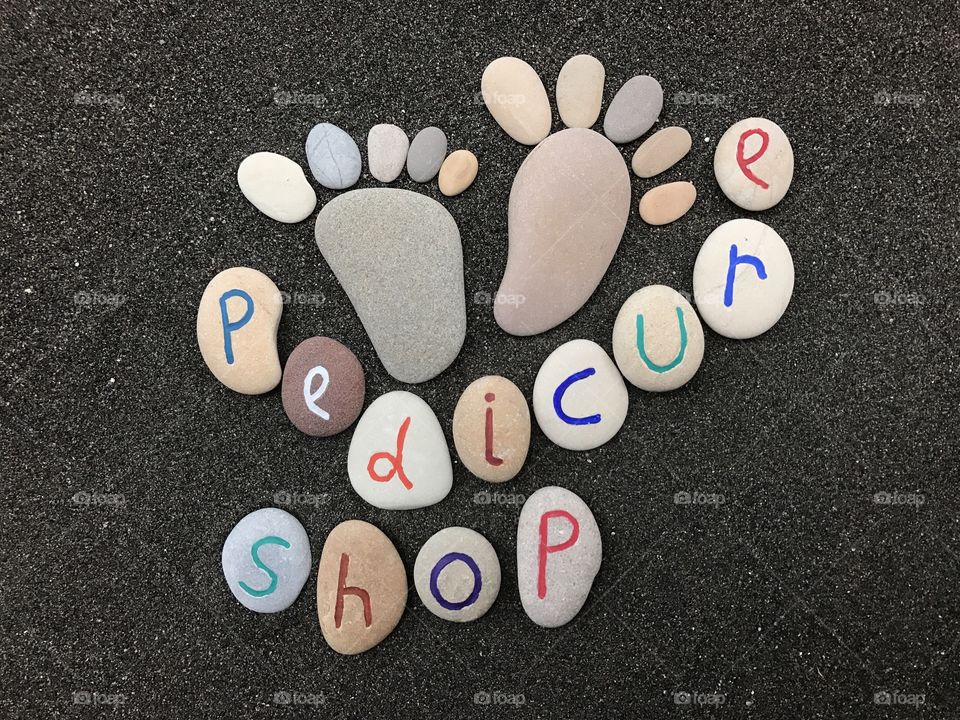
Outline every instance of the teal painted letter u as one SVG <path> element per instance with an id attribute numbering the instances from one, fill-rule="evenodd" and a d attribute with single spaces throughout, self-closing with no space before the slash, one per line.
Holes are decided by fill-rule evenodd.
<path id="1" fill-rule="evenodd" d="M 687 345 L 687 333 L 682 309 L 677 306 L 676 311 L 678 322 L 680 338 L 680 343 L 679 350 L 675 358 L 667 364 L 663 365 L 659 365 L 653 362 L 648 356 L 645 350 L 644 331 L 644 319 L 642 314 L 638 314 L 636 319 L 637 335 L 636 343 L 640 358 L 651 371 L 658 373 L 664 373 L 673 369 L 683 362 Z"/>

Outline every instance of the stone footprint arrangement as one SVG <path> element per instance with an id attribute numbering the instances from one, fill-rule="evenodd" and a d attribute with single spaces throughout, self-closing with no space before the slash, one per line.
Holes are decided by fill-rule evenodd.
<path id="1" fill-rule="evenodd" d="M 489 63 L 480 82 L 484 101 L 496 122 L 516 141 L 534 147 L 517 172 L 508 202 L 508 263 L 494 303 L 495 320 L 504 331 L 517 336 L 536 335 L 561 324 L 588 302 L 615 256 L 631 213 L 630 173 L 618 146 L 635 142 L 655 126 L 664 105 L 661 85 L 651 76 L 634 76 L 617 91 L 603 118 L 603 134 L 591 129 L 601 117 L 605 67 L 592 56 L 579 55 L 566 62 L 558 76 L 556 101 L 565 129 L 551 135 L 552 111 L 538 72 L 520 58 L 504 57 Z M 664 285 L 648 285 L 629 296 L 612 322 L 612 358 L 593 339 L 576 339 L 559 346 L 545 359 L 535 379 L 532 412 L 546 438 L 572 452 L 597 448 L 615 436 L 624 424 L 630 400 L 625 380 L 645 392 L 678 390 L 697 373 L 706 347 L 700 317 L 721 336 L 745 340 L 764 333 L 780 319 L 793 295 L 794 269 L 788 246 L 770 226 L 746 217 L 721 224 L 705 239 L 692 273 L 695 308 L 681 293 Z M 354 353 L 337 339 L 319 336 L 302 340 L 281 368 L 276 339 L 283 301 L 275 282 L 253 268 L 227 268 L 211 280 L 200 299 L 196 332 L 202 357 L 217 380 L 238 393 L 265 394 L 280 385 L 283 408 L 297 430 L 322 438 L 355 426 L 346 461 L 351 487 L 373 507 L 410 512 L 443 501 L 454 483 L 450 453 L 439 419 L 425 401 L 410 391 L 387 392 L 365 407 L 365 372 Z M 457 221 L 437 200 L 408 190 L 385 187 L 345 191 L 318 211 L 314 227 L 317 245 L 354 307 L 386 372 L 403 383 L 427 382 L 451 365 L 467 333 L 462 249 Z M 320 555 L 316 599 L 321 632 L 332 649 L 345 655 L 366 651 L 386 638 L 401 619 L 408 597 L 407 572 L 391 540 L 373 524 L 349 518 L 330 531 Z M 539 626 L 556 627 L 573 620 L 585 602 L 602 562 L 601 531 L 588 505 L 572 491 L 551 485 L 530 494 L 519 516 L 516 545 L 519 594 L 525 613 Z M 243 606 L 260 613 L 281 612 L 297 600 L 313 565 L 307 533 L 296 517 L 278 508 L 262 508 L 241 519 L 223 543 L 222 564 L 228 587 Z M 502 483 L 514 479 L 524 465 L 531 439 L 530 405 L 518 387 L 504 376 L 484 376 L 466 385 L 453 415 L 454 446 L 465 468 L 483 482 Z M 500 563 L 493 545 L 473 529 L 451 525 L 427 539 L 412 569 L 415 588 L 424 606 L 438 617 L 455 622 L 476 621 L 494 605 L 500 588 Z M 733 123 L 715 147 L 714 175 L 726 197 L 751 212 L 771 208 L 783 198 L 793 179 L 793 151 L 781 127 L 762 117 Z M 410 143 L 404 130 L 384 123 L 369 130 L 367 145 L 369 171 L 379 182 L 391 183 L 405 170 L 416 183 L 437 182 L 447 198 L 467 190 L 478 174 L 478 159 L 467 149 L 447 154 L 447 136 L 435 126 L 420 131 Z M 293 224 L 313 215 L 317 196 L 297 161 L 265 151 L 243 159 L 237 174 L 240 190 L 253 205 L 274 220 Z M 340 128 L 322 122 L 306 135 L 306 157 L 313 177 L 326 188 L 351 188 L 361 176 L 362 156 L 354 140 Z M 665 127 L 641 143 L 632 155 L 632 171 L 650 179 L 679 163 L 691 150 L 691 137 L 683 127 Z M 675 222 L 694 206 L 697 189 L 687 181 L 652 187 L 639 200 L 638 215 L 651 226 Z"/>

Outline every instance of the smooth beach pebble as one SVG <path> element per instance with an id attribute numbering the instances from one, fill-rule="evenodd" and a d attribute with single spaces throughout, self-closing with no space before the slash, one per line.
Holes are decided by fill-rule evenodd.
<path id="1" fill-rule="evenodd" d="M 408 588 L 405 568 L 395 546 L 385 534 L 372 524 L 358 520 L 348 520 L 337 525 L 329 534 L 322 549 L 317 578 L 317 608 L 322 634 L 329 646 L 338 653 L 349 655 L 361 653 L 379 644 L 393 631 L 402 616 L 407 600 Z"/>
<path id="2" fill-rule="evenodd" d="M 601 135 L 589 129 L 575 128 L 553 134 L 530 152 L 518 171 L 511 190 L 508 212 L 509 246 L 507 265 L 495 302 L 494 313 L 499 326 L 512 335 L 532 335 L 551 329 L 576 313 L 590 297 L 602 278 L 619 246 L 629 214 L 631 189 L 629 172 L 619 150 Z"/>
<path id="3" fill-rule="evenodd" d="M 628 143 L 640 137 L 650 129 L 659 117 L 663 104 L 663 93 L 659 81 L 649 76 L 634 76 L 622 86 L 611 102 L 604 118 L 604 133 L 612 142 L 620 144 Z"/>
<path id="4" fill-rule="evenodd" d="M 526 399 L 514 383 L 501 376 L 484 376 L 473 382 L 465 389 L 456 406 L 453 417 L 453 435 L 457 452 L 465 467 L 477 477 L 490 482 L 504 482 L 516 476 L 524 464 L 529 448 L 531 432 L 531 419 Z"/>
<path id="5" fill-rule="evenodd" d="M 401 189 L 379 188 L 351 191 L 333 199 L 318 212 L 315 229 L 316 244 L 351 301 L 387 372 L 401 382 L 416 383 L 431 379 L 448 367 L 458 354 L 465 338 L 466 324 L 462 246 L 456 221 L 440 203 L 422 194 Z"/>
<path id="6" fill-rule="evenodd" d="M 350 187 L 357 182 L 361 174 L 362 162 L 359 149 L 354 140 L 343 129 L 328 123 L 322 123 L 313 127 L 307 137 L 305 151 L 311 171 L 317 181 L 326 188 L 338 190 Z"/>
<path id="7" fill-rule="evenodd" d="M 533 408 L 539 426 L 548 438 L 561 447 L 572 450 L 588 450 L 601 446 L 613 437 L 623 425 L 628 409 L 628 394 L 619 370 L 603 349 L 591 340 L 577 339 L 563 344 L 550 354 L 538 371 L 533 392 Z"/>
<path id="8" fill-rule="evenodd" d="M 441 166 L 439 173 L 439 189 L 446 197 L 455 196 L 466 190 L 474 181 L 478 172 L 478 161 L 474 154 L 468 150 L 461 149 L 454 152 L 448 156 Z"/>
<path id="9" fill-rule="evenodd" d="M 646 192 L 642 197 L 639 203 L 639 214 L 646 223 L 658 226 L 673 222 L 688 212 L 695 202 L 697 195 L 696 189 L 692 183 L 681 181 L 658 186 Z"/>
<path id="10" fill-rule="evenodd" d="M 308 435 L 324 437 L 334 435 L 349 427 L 361 414 L 365 393 L 365 382 L 363 369 L 353 352 L 339 342 L 328 337 L 314 337 L 303 341 L 294 349 L 284 366 L 281 393 L 283 408 L 291 422 L 300 430 Z"/>
<path id="11" fill-rule="evenodd" d="M 501 583 L 501 568 L 495 549 L 484 536 L 474 530 L 462 527 L 448 527 L 431 536 L 418 552 L 414 568 L 414 584 L 418 594 L 425 607 L 440 618 L 457 622 L 473 621 L 483 616 L 490 608 L 498 596 Z"/>
<path id="12" fill-rule="evenodd" d="M 485 68 L 481 81 L 481 92 L 485 105 L 498 124 L 516 141 L 526 145 L 535 145 L 549 135 L 552 120 L 549 102 L 543 83 L 536 70 L 523 60 L 513 57 L 502 57 L 493 61 Z"/>
<path id="13" fill-rule="evenodd" d="M 631 384 L 644 390 L 657 392 L 673 390 L 687 383 L 698 370 L 704 354 L 704 335 L 698 316 L 688 301 L 674 289 L 663 285 L 651 285 L 633 293 L 622 306 L 614 324 L 612 341 L 614 357 L 621 372 Z"/>
<path id="14" fill-rule="evenodd" d="M 239 393 L 253 395 L 271 391 L 280 381 L 282 372 L 277 349 L 277 331 L 283 307 L 282 297 L 276 285 L 264 274 L 251 268 L 236 267 L 222 271 L 208 283 L 201 298 L 197 315 L 197 339 L 201 354 L 206 364 L 215 377 L 227 387 Z"/>
<path id="15" fill-rule="evenodd" d="M 570 58 L 561 69 L 556 83 L 556 102 L 561 119 L 567 127 L 589 128 L 597 121 L 600 113 L 604 87 L 605 71 L 603 64 L 593 56 L 582 54 Z"/>
<path id="16" fill-rule="evenodd" d="M 397 126 L 392 124 L 378 124 L 371 128 L 368 134 L 367 145 L 368 164 L 372 176 L 380 182 L 388 183 L 397 179 L 405 167 L 410 142 L 405 132 Z"/>
<path id="17" fill-rule="evenodd" d="M 240 163 L 237 173 L 237 182 L 245 198 L 260 211 L 272 219 L 285 223 L 297 223 L 308 217 L 313 211 L 316 205 L 316 195 L 299 164 L 284 156 L 269 152 L 258 152 L 247 157 Z"/>
<path id="18" fill-rule="evenodd" d="M 452 465 L 444 433 L 432 409 L 420 397 L 405 391 L 393 391 L 378 397 L 366 410 L 358 422 L 348 450 L 347 469 L 352 488 L 366 501 L 377 508 L 393 510 L 415 509 L 435 504 L 447 496 L 452 486 Z"/>
<path id="19" fill-rule="evenodd" d="M 692 140 L 688 131 L 682 127 L 672 126 L 660 130 L 642 143 L 633 155 L 631 165 L 634 173 L 639 177 L 648 178 L 655 176 L 667 170 L 688 154 L 692 145 Z"/>
<path id="20" fill-rule="evenodd" d="M 407 172 L 412 180 L 419 183 L 426 183 L 431 181 L 437 174 L 441 167 L 447 152 L 447 139 L 443 131 L 436 127 L 427 127 L 418 133 L 410 145 L 407 156 Z"/>
<path id="21" fill-rule="evenodd" d="M 574 493 L 561 487 L 549 486 L 538 490 L 529 497 L 522 508 L 517 529 L 517 557 L 518 589 L 524 610 L 536 624 L 545 627 L 558 627 L 570 622 L 584 605 L 600 568 L 602 557 L 602 540 L 594 515 L 584 501 Z"/>
<path id="22" fill-rule="evenodd" d="M 752 219 L 738 219 L 724 223 L 711 233 L 699 251 L 694 267 L 693 286 L 697 309 L 705 322 L 720 335 L 737 339 L 752 338 L 770 329 L 780 318 L 788 306 L 794 286 L 794 268 L 790 251 L 780 236 L 768 225 Z"/>
<path id="23" fill-rule="evenodd" d="M 260 613 L 275 613 L 288 608 L 298 597 L 309 575 L 312 565 L 310 545 L 307 534 L 300 522 L 292 514 L 276 508 L 263 508 L 247 515 L 239 521 L 226 538 L 222 551 L 222 567 L 229 589 L 243 606 Z"/>
<path id="24" fill-rule="evenodd" d="M 764 210 L 774 206 L 783 198 L 791 185 L 794 169 L 794 157 L 791 144 L 785 133 L 776 123 L 764 118 L 749 118 L 733 124 L 723 135 L 717 145 L 714 158 L 714 173 L 723 193 L 739 207 L 754 211 Z"/>

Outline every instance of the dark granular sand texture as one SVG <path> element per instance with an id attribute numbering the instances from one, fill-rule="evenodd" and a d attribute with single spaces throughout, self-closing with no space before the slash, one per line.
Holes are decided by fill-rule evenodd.
<path id="1" fill-rule="evenodd" d="M 958 495 L 958 193 L 960 14 L 954 2 L 740 3 L 459 3 L 130 2 L 7 3 L 0 12 L 2 198 L 0 408 L 3 549 L 0 553 L 0 707 L 11 717 L 652 718 L 725 710 L 729 717 L 814 718 L 903 716 L 948 717 L 960 714 L 960 499 Z M 505 374 L 529 396 L 539 364 L 562 342 L 583 336 L 608 349 L 620 303 L 641 286 L 660 282 L 689 292 L 696 251 L 716 225 L 750 215 L 775 227 L 793 252 L 798 282 L 783 320 L 762 337 L 739 343 L 707 331 L 704 365 L 688 387 L 662 396 L 632 390 L 627 425 L 608 445 L 584 454 L 558 449 L 535 428 L 529 461 L 516 481 L 493 489 L 455 465 L 454 489 L 440 505 L 414 512 L 382 512 L 363 503 L 346 481 L 349 431 L 331 439 L 307 438 L 286 420 L 278 393 L 244 398 L 221 386 L 204 367 L 195 343 L 195 310 L 206 281 L 230 265 L 255 266 L 291 295 L 279 329 L 281 358 L 313 334 L 334 336 L 355 351 L 367 373 L 368 400 L 401 386 L 385 374 L 351 307 L 316 248 L 311 221 L 291 227 L 268 220 L 243 199 L 234 179 L 241 158 L 259 150 L 280 152 L 302 163 L 306 132 L 322 120 L 342 126 L 362 145 L 372 124 L 394 121 L 410 134 L 434 124 L 481 160 L 476 185 L 452 200 L 405 177 L 396 184 L 436 197 L 457 218 L 464 246 L 469 335 L 457 361 L 437 379 L 412 388 L 434 408 L 448 434 L 461 390 L 482 374 Z M 524 57 L 541 73 L 551 97 L 563 62 L 582 51 L 606 64 L 605 103 L 635 73 L 657 76 L 666 91 L 661 121 L 689 128 L 695 147 L 679 165 L 654 180 L 633 179 L 632 217 L 614 262 L 591 301 L 570 321 L 536 338 L 509 337 L 495 324 L 490 303 L 506 263 L 506 209 L 512 178 L 528 151 L 501 132 L 478 99 L 485 64 L 503 54 Z M 373 521 L 395 542 L 410 573 L 421 543 L 442 527 L 461 524 L 485 533 L 500 554 L 504 581 L 499 600 L 482 620 L 462 627 L 431 616 L 414 595 L 398 628 L 380 647 L 358 657 L 338 657 L 322 640 L 315 609 L 315 570 L 296 605 L 277 616 L 256 616 L 233 600 L 220 571 L 221 542 L 243 514 L 287 500 L 310 534 L 316 564 L 326 533 L 347 517 Z M 535 627 L 522 612 L 516 585 L 515 532 L 519 506 L 509 498 L 553 483 L 575 490 L 591 505 L 603 533 L 604 562 L 587 605 L 572 624 L 553 631 Z M 727 202 L 712 177 L 712 149 L 729 124 L 754 114 L 772 118 L 790 135 L 797 159 L 794 185 L 779 206 L 754 216 Z M 659 229 L 641 224 L 634 206 L 645 189 L 677 179 L 695 182 L 700 198 L 683 220 Z M 485 489 L 508 494 L 484 505 L 474 496 Z M 358 187 L 379 186 L 365 171 Z M 321 206 L 336 195 L 318 187 Z"/>

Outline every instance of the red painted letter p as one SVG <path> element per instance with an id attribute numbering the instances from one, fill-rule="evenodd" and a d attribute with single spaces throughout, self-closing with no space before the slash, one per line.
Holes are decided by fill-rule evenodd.
<path id="1" fill-rule="evenodd" d="M 538 598 L 544 599 L 547 591 L 546 580 L 546 566 L 549 553 L 559 552 L 570 548 L 577 542 L 579 535 L 579 522 L 572 514 L 564 510 L 552 510 L 543 513 L 540 518 L 539 531 L 538 576 Z M 549 545 L 549 523 L 552 518 L 564 518 L 573 528 L 569 539 L 556 545 Z"/>

